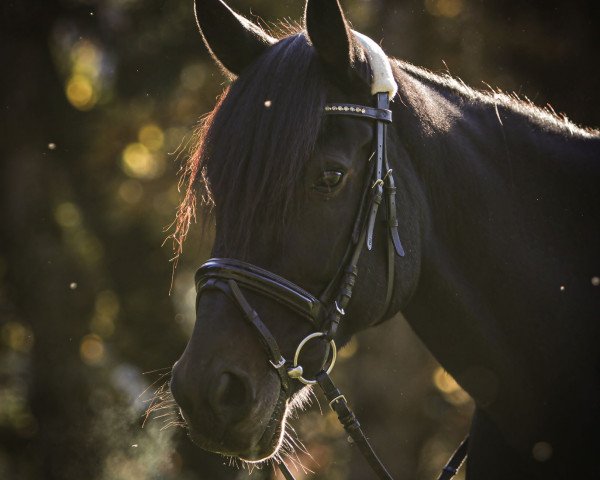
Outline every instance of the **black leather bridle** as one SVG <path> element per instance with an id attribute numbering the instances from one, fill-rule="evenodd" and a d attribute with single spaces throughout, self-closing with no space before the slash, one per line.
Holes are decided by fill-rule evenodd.
<path id="1" fill-rule="evenodd" d="M 245 319 L 256 332 L 272 366 L 280 378 L 281 390 L 277 405 L 287 400 L 291 380 L 296 380 L 308 385 L 317 384 L 321 387 L 331 407 L 337 414 L 340 421 L 380 479 L 393 480 L 373 450 L 345 398 L 335 386 L 329 375 L 335 363 L 336 355 L 335 335 L 351 299 L 358 275 L 358 261 L 364 249 L 372 250 L 375 225 L 381 203 L 385 203 L 385 216 L 387 232 L 387 283 L 383 317 L 388 313 L 393 293 L 395 255 L 404 256 L 404 250 L 399 237 L 396 204 L 396 190 L 393 173 L 386 156 L 386 127 L 392 120 L 388 92 L 375 94 L 376 107 L 339 103 L 327 104 L 324 109 L 324 115 L 340 115 L 356 117 L 375 121 L 375 153 L 369 160 L 361 202 L 355 219 L 350 241 L 336 274 L 318 297 L 280 276 L 251 264 L 231 258 L 213 258 L 204 263 L 196 272 L 197 305 L 203 290 L 216 289 L 224 293 L 241 311 Z M 307 336 L 297 347 L 293 362 L 286 360 L 281 353 L 277 341 L 244 296 L 242 289 L 258 293 L 279 303 L 298 314 L 312 324 L 314 332 Z M 326 369 L 327 358 L 323 362 L 323 369 L 312 379 L 304 379 L 302 366 L 298 364 L 300 352 L 306 343 L 315 338 L 322 338 L 328 342 L 327 357 L 331 352 L 331 359 Z M 454 475 L 466 456 L 467 442 L 466 438 L 443 470 L 438 480 L 446 480 Z M 294 480 L 293 475 L 282 461 L 278 466 L 287 480 Z"/>

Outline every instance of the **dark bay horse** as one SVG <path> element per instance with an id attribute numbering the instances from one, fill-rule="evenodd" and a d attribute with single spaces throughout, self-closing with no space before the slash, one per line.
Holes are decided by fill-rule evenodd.
<path id="1" fill-rule="evenodd" d="M 600 135 L 508 95 L 475 91 L 448 76 L 436 75 L 398 60 L 389 60 L 398 90 L 391 103 L 393 122 L 387 132 L 387 156 L 397 189 L 396 209 L 405 256 L 394 256 L 393 294 L 386 309 L 387 231 L 383 221 L 374 225 L 374 247 L 361 255 L 354 294 L 334 339 L 340 346 L 354 334 L 402 312 L 424 343 L 476 402 L 467 462 L 468 479 L 599 478 L 600 376 L 598 345 L 600 341 Z M 318 296 L 336 276 L 353 228 L 373 150 L 373 120 L 323 115 L 325 105 L 333 102 L 371 105 L 372 66 L 355 34 L 350 29 L 337 0 L 307 0 L 305 30 L 277 40 L 231 10 L 220 0 L 197 0 L 196 13 L 202 36 L 216 61 L 233 80 L 200 131 L 199 146 L 187 165 L 188 191 L 179 211 L 180 231 L 185 232 L 194 211 L 197 191 L 213 206 L 217 230 L 212 256 L 244 261 L 274 273 Z M 283 438 L 287 414 L 303 398 L 303 385 L 295 381 L 282 401 L 279 373 L 269 363 L 262 344 L 234 301 L 215 288 L 198 295 L 196 327 L 185 351 L 174 367 L 171 388 L 194 441 L 202 448 L 254 462 L 273 457 Z M 315 329 L 301 315 L 270 297 L 243 287 L 245 297 L 277 341 L 284 358 L 291 358 L 300 341 Z M 324 345 L 315 341 L 302 360 L 306 371 L 320 369 Z"/>

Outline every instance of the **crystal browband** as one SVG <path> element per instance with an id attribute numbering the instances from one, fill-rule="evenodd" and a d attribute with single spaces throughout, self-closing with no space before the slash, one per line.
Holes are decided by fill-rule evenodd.
<path id="1" fill-rule="evenodd" d="M 340 103 L 335 103 L 333 104 L 327 104 L 324 109 L 324 113 L 330 115 L 347 115 L 368 118 L 388 123 L 392 123 L 392 114 L 391 110 L 387 109 L 370 107 L 361 105 Z"/>

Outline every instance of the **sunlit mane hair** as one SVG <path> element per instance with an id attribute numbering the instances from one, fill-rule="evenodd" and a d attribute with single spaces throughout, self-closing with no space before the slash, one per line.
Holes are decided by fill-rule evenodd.
<path id="1" fill-rule="evenodd" d="M 178 209 L 175 234 L 176 248 L 180 250 L 190 224 L 196 213 L 196 197 L 201 200 L 202 206 L 215 207 L 218 219 L 217 229 L 227 233 L 221 236 L 228 243 L 219 247 L 242 256 L 250 240 L 248 231 L 261 232 L 279 239 L 292 213 L 293 199 L 298 193 L 304 168 L 315 146 L 321 125 L 322 112 L 325 101 L 325 80 L 314 50 L 304 34 L 300 33 L 284 38 L 268 50 L 246 70 L 223 93 L 213 111 L 206 117 L 197 133 L 197 146 L 184 167 L 181 182 L 185 189 L 185 196 Z"/>

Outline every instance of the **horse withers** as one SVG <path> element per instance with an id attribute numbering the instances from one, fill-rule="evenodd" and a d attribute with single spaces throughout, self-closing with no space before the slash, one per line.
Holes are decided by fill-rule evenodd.
<path id="1" fill-rule="evenodd" d="M 322 368 L 331 340 L 340 347 L 355 333 L 386 320 L 401 311 L 428 348 L 476 402 L 467 465 L 467 479 L 510 479 L 597 477 L 597 464 L 600 386 L 598 380 L 600 241 L 600 135 L 507 95 L 475 91 L 447 76 L 439 76 L 395 59 L 386 59 L 398 91 L 392 93 L 386 134 L 381 138 L 379 124 L 387 121 L 372 91 L 380 69 L 362 40 L 349 27 L 337 0 L 307 0 L 304 30 L 277 40 L 218 0 L 196 1 L 196 16 L 205 43 L 226 74 L 234 78 L 200 131 L 199 146 L 188 162 L 188 190 L 180 210 L 180 224 L 185 232 L 198 188 L 214 207 L 216 233 L 212 262 L 199 269 L 196 325 L 185 352 L 173 368 L 171 388 L 194 442 L 202 448 L 254 462 L 275 458 L 284 438 L 286 418 L 306 393 L 291 363 L 298 346 L 310 333 L 323 331 L 323 336 L 308 342 L 302 352 L 303 378 L 312 378 Z M 331 107 L 362 108 L 358 115 L 332 115 Z M 403 256 L 394 243 L 394 227 L 402 244 Z"/>

